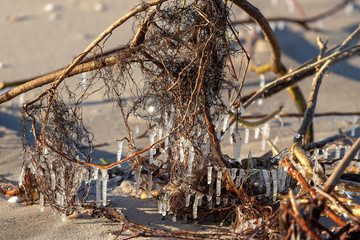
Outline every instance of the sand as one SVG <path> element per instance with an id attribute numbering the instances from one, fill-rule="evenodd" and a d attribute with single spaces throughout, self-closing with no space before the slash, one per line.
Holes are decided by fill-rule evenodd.
<path id="1" fill-rule="evenodd" d="M 139 1 L 129 0 L 116 1 L 112 0 L 94 1 L 61 0 L 49 2 L 42 0 L 2 0 L 0 11 L 0 81 L 8 82 L 43 74 L 67 65 L 97 36 L 112 23 L 131 9 Z M 115 237 L 108 234 L 108 230 L 119 230 L 120 225 L 103 218 L 93 218 L 85 214 L 80 218 L 64 222 L 47 206 L 42 214 L 37 204 L 28 206 L 23 203 L 8 203 L 8 196 L 0 195 L 0 239 L 111 239 Z M 328 39 L 329 49 L 344 40 L 360 23 L 359 4 L 348 17 L 342 10 L 332 17 L 311 25 L 322 29 L 316 32 L 312 31 L 304 32 L 298 25 L 288 25 L 284 31 L 276 31 L 283 52 L 283 58 L 287 67 L 295 67 L 309 59 L 317 56 L 316 36 L 321 36 L 323 40 Z M 331 73 L 326 76 L 319 96 L 317 112 L 338 111 L 360 111 L 360 103 L 358 96 L 360 85 L 360 62 L 358 58 L 353 58 L 331 69 Z M 83 106 L 87 126 L 95 135 L 96 143 L 107 145 L 97 149 L 95 162 L 101 157 L 115 162 L 117 146 L 115 140 L 126 133 L 119 123 L 120 113 L 102 94 L 97 94 Z M 140 200 L 131 196 L 131 186 L 134 180 L 130 177 L 119 187 L 120 183 L 112 180 L 109 189 L 109 197 L 114 207 L 121 207 L 130 220 L 154 227 L 169 229 L 209 229 L 217 226 L 204 226 L 193 224 L 172 223 L 170 218 L 162 220 L 162 216 L 158 214 L 156 200 Z M 19 158 L 22 148 L 20 133 L 19 106 L 20 96 L 11 101 L 0 105 L 0 175 L 16 185 L 22 162 Z M 265 101 L 262 106 L 253 105 L 247 110 L 247 114 L 263 114 L 271 112 L 279 105 L 284 105 L 284 112 L 296 112 L 288 93 L 282 92 Z M 285 128 L 276 123 L 272 124 L 271 139 L 277 138 L 277 145 L 281 150 L 290 145 L 294 130 L 298 128 L 300 121 L 287 118 Z M 351 127 L 351 118 L 337 120 L 333 128 L 330 119 L 315 120 L 316 141 L 335 134 L 340 127 L 347 132 Z M 286 1 L 279 0 L 280 6 L 274 8 L 260 0 L 252 2 L 264 11 L 265 16 L 299 16 L 299 12 L 291 13 L 287 11 Z M 127 23 L 114 33 L 107 44 L 108 49 L 127 43 L 132 35 L 131 23 Z M 307 1 L 300 1 L 309 17 L 321 11 L 335 5 L 338 1 L 333 0 Z M 257 64 L 265 63 L 269 56 L 269 52 L 263 40 L 257 42 L 254 60 Z M 244 146 L 242 153 L 245 157 L 250 150 L 257 156 L 262 154 L 266 151 L 259 151 L 260 140 L 254 140 L 252 129 L 250 143 Z M 258 87 L 259 81 L 256 75 L 249 73 L 245 85 L 244 94 L 249 93 Z M 311 85 L 311 77 L 300 83 L 300 85 L 307 99 Z M 38 89 L 23 95 L 25 101 L 33 99 L 42 89 Z M 232 149 L 227 140 L 223 143 L 223 152 L 231 155 Z M 238 18 L 245 18 L 242 12 L 234 11 Z M 247 39 L 250 35 L 241 29 L 243 39 Z M 267 82 L 275 78 L 272 74 L 266 74 Z M 78 81 L 80 77 L 73 77 L 67 81 Z M 141 122 L 140 131 L 144 131 L 146 127 Z M 356 135 L 360 136 L 360 130 L 357 124 Z M 146 144 L 149 139 L 144 139 L 142 144 Z"/>

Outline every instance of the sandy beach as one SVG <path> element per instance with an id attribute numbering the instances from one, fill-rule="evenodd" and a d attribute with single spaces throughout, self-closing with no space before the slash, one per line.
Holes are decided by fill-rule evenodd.
<path id="1" fill-rule="evenodd" d="M 115 21 L 134 7 L 139 2 L 134 0 L 105 0 L 101 1 L 89 0 L 55 0 L 51 2 L 42 0 L 2 0 L 0 11 L 0 82 L 9 82 L 41 75 L 68 65 L 79 54 L 103 31 Z M 84 212 L 80 217 L 62 222 L 61 218 L 47 205 L 44 212 L 40 212 L 38 204 L 28 206 L 23 203 L 11 203 L 8 196 L 0 195 L 0 239 L 113 239 L 117 236 L 110 235 L 109 231 L 120 230 L 120 225 L 107 219 L 93 217 Z M 287 68 L 295 68 L 310 59 L 316 58 L 319 51 L 315 41 L 317 36 L 328 42 L 329 49 L 340 43 L 357 28 L 360 22 L 360 6 L 357 0 L 353 9 L 341 10 L 333 16 L 311 24 L 319 31 L 304 31 L 299 25 L 289 24 L 282 29 L 277 25 L 276 33 L 282 50 L 283 60 Z M 158 212 L 156 199 L 142 200 L 134 197 L 134 179 L 127 164 L 121 165 L 122 179 L 110 179 L 108 193 L 111 206 L 121 208 L 129 220 L 155 228 L 171 230 L 175 229 L 204 230 L 217 229 L 217 225 L 183 224 L 180 219 L 174 223 L 170 217 L 164 219 Z M 316 112 L 360 112 L 359 94 L 360 86 L 360 58 L 356 56 L 333 67 L 324 78 L 319 97 Z M 119 109 L 103 94 L 99 92 L 86 101 L 83 106 L 85 124 L 94 135 L 95 139 L 94 143 L 102 145 L 96 149 L 94 162 L 99 162 L 100 157 L 112 162 L 116 161 L 117 140 L 127 133 L 122 123 Z M 21 103 L 35 98 L 45 88 L 40 88 L 24 94 L 0 105 L 0 176 L 17 186 L 22 163 L 20 156 L 22 149 L 19 109 Z M 350 133 L 353 118 L 320 118 L 315 120 L 315 141 L 337 134 L 340 128 L 344 131 Z M 282 104 L 285 113 L 296 113 L 295 107 L 289 95 L 283 91 L 265 100 L 262 105 L 254 104 L 247 109 L 245 114 L 268 114 Z M 276 142 L 276 146 L 281 150 L 291 145 L 294 132 L 299 126 L 300 120 L 286 117 L 284 127 L 277 122 L 272 122 L 270 138 Z M 282 16 L 301 17 L 298 11 L 289 9 L 284 0 L 280 0 L 276 7 L 258 0 L 251 2 L 262 10 L 265 16 Z M 129 42 L 133 33 L 131 22 L 125 24 L 115 31 L 106 43 L 105 49 L 111 49 Z M 300 1 L 307 16 L 310 17 L 335 5 L 340 1 L 332 0 L 309 1 Z M 258 157 L 272 149 L 267 145 L 265 150 L 260 150 L 261 140 L 254 139 L 254 130 L 250 130 L 250 142 L 243 146 L 242 157 L 246 157 L 250 150 Z M 264 40 L 258 40 L 255 46 L 253 61 L 259 65 L 267 62 L 269 58 L 269 51 Z M 259 77 L 250 71 L 246 79 L 243 92 L 246 95 L 259 87 Z M 310 93 L 312 78 L 307 78 L 299 84 L 306 98 Z M 222 144 L 223 153 L 232 156 L 232 147 L 226 138 Z M 242 40 L 249 39 L 249 29 L 237 25 Z M 244 19 L 245 15 L 238 10 L 234 10 L 233 19 Z M 139 146 L 148 146 L 149 138 L 139 139 Z M 360 137 L 360 119 L 356 123 L 355 136 Z M 273 74 L 265 74 L 266 83 L 276 79 Z M 88 201 L 95 202 L 94 183 Z M 145 122 L 139 121 L 140 133 L 146 130 Z M 80 76 L 75 76 L 65 81 L 80 82 Z"/>

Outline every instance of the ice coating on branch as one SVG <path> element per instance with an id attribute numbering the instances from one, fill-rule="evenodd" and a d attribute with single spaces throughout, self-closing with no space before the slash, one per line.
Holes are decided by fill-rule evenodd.
<path id="1" fill-rule="evenodd" d="M 335 159 L 339 159 L 340 157 L 342 145 L 337 145 L 335 151 Z"/>
<path id="2" fill-rule="evenodd" d="M 221 194 L 221 186 L 222 174 L 221 169 L 218 169 L 216 183 L 216 196 L 218 196 L 218 198 Z"/>
<path id="3" fill-rule="evenodd" d="M 234 159 L 236 160 L 240 159 L 242 143 L 242 140 L 240 134 L 238 130 L 236 130 L 234 134 L 233 132 L 233 143 Z"/>
<path id="4" fill-rule="evenodd" d="M 264 195 L 269 196 L 270 196 L 271 187 L 270 182 L 270 174 L 268 170 L 262 170 L 262 171 L 264 178 L 266 189 L 266 194 Z"/>
<path id="5" fill-rule="evenodd" d="M 101 173 L 102 187 L 102 205 L 105 206 L 106 206 L 107 198 L 107 185 L 109 177 L 108 172 L 108 170 L 106 169 L 101 169 Z"/>
<path id="6" fill-rule="evenodd" d="M 151 192 L 152 188 L 152 172 L 150 171 L 148 171 L 148 190 L 147 188 L 148 192 L 148 198 L 151 198 L 152 196 Z"/>
<path id="7" fill-rule="evenodd" d="M 207 178 L 207 183 L 210 184 L 211 184 L 212 180 L 212 167 L 210 167 L 212 166 L 208 167 Z"/>
<path id="8" fill-rule="evenodd" d="M 118 163 L 121 159 L 122 153 L 123 144 L 123 140 L 122 140 L 118 142 L 118 145 L 117 158 Z"/>
<path id="9" fill-rule="evenodd" d="M 40 192 L 39 194 L 39 198 L 40 212 L 43 212 L 44 210 L 44 197 L 43 193 Z"/>
<path id="10" fill-rule="evenodd" d="M 137 170 L 135 178 L 136 176 L 136 191 L 135 195 L 138 195 L 139 193 L 141 181 L 141 173 L 142 167 L 141 165 L 137 165 Z"/>

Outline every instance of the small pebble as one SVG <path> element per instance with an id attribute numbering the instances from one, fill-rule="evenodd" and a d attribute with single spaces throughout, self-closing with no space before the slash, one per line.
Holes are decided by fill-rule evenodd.
<path id="1" fill-rule="evenodd" d="M 57 6 L 56 5 L 52 3 L 47 3 L 49 4 L 44 5 L 43 10 L 47 12 L 51 12 L 56 10 L 57 8 Z"/>
<path id="2" fill-rule="evenodd" d="M 8 202 L 13 203 L 19 203 L 23 200 L 22 199 L 16 196 L 11 197 L 9 200 L 8 198 Z"/>
<path id="3" fill-rule="evenodd" d="M 99 3 L 95 3 L 94 8 L 95 11 L 104 11 L 106 8 L 104 4 L 97 2 Z"/>

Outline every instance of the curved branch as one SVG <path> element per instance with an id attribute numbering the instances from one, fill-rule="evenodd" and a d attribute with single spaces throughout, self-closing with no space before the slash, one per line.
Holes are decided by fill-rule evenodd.
<path id="1" fill-rule="evenodd" d="M 261 29 L 264 35 L 266 40 L 269 44 L 271 51 L 271 70 L 276 73 L 282 75 L 286 73 L 287 71 L 284 65 L 282 64 L 281 59 L 281 52 L 279 44 L 275 35 L 270 26 L 268 22 L 261 12 L 254 6 L 247 1 L 245 0 L 231 0 L 232 2 L 248 14 L 253 20 Z"/>

